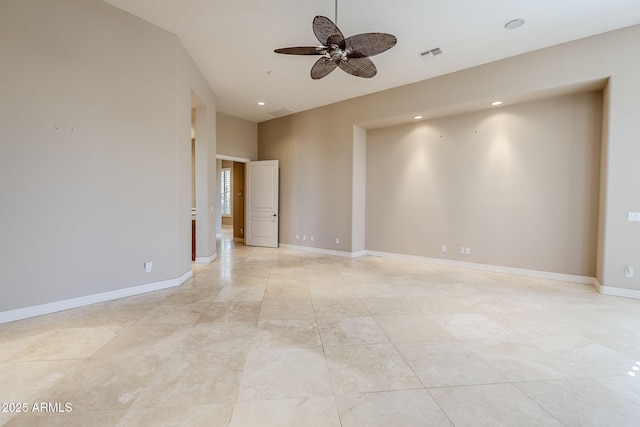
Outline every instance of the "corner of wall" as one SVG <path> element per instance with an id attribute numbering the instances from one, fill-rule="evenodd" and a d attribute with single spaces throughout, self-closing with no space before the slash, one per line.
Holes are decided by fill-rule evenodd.
<path id="1" fill-rule="evenodd" d="M 365 250 L 365 228 L 366 206 L 366 146 L 367 130 L 354 124 L 353 131 L 352 197 L 352 213 L 351 230 L 352 234 L 351 245 L 351 252 L 357 253 Z"/>

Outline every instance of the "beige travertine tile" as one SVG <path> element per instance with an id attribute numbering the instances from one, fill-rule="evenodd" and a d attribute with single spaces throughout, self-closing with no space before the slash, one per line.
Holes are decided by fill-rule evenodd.
<path id="1" fill-rule="evenodd" d="M 285 299 L 285 300 L 294 299 L 309 299 L 310 297 L 309 290 L 306 284 L 298 284 L 284 283 L 280 281 L 271 281 L 271 278 L 269 283 L 266 287 L 264 294 L 264 300 Z"/>
<path id="2" fill-rule="evenodd" d="M 22 353 L 35 346 L 36 347 L 50 339 L 50 338 L 55 332 L 55 330 L 44 330 L 38 329 L 18 330 L 12 329 L 4 329 L 0 334 L 0 363 L 8 361 L 18 354 Z M 16 323 L 20 322 L 12 322 Z"/>
<path id="3" fill-rule="evenodd" d="M 533 401 L 512 384 L 490 384 L 484 385 L 435 388 L 429 390 L 435 400 L 455 426 L 491 427 L 499 425 L 508 426 L 562 426 L 560 422 Z"/>
<path id="4" fill-rule="evenodd" d="M 335 394 L 344 394 L 365 392 L 410 389 L 424 387 L 420 381 L 392 344 L 376 344 L 374 345 L 361 345 L 330 347 L 325 347 L 325 354 Z"/>
<path id="5" fill-rule="evenodd" d="M 105 345 L 91 357 L 97 358 L 132 357 L 142 355 L 163 355 L 172 353 L 180 342 L 187 330 L 183 325 L 133 325 L 124 330 L 120 334 Z"/>
<path id="6" fill-rule="evenodd" d="M 428 316 L 424 315 L 403 315 L 401 316 L 374 316 L 376 320 L 390 340 L 395 343 L 416 342 L 441 341 L 450 341 L 456 339 Z"/>
<path id="7" fill-rule="evenodd" d="M 203 303 L 177 304 L 161 304 L 152 309 L 136 323 L 139 325 L 154 324 L 158 325 L 167 324 L 187 325 L 196 323 L 204 311 L 211 303 Z"/>
<path id="8" fill-rule="evenodd" d="M 432 316 L 432 319 L 456 338 L 460 340 L 487 339 L 508 339 L 517 338 L 517 335 L 508 325 L 497 320 L 490 315 L 477 313 L 455 313 L 451 314 L 437 314 Z"/>
<path id="9" fill-rule="evenodd" d="M 90 427 L 116 426 L 124 415 L 124 411 L 107 411 L 79 412 L 73 411 L 69 413 L 60 413 L 56 412 L 50 413 L 39 413 L 33 412 L 25 414 L 17 414 L 10 419 L 4 426 L 11 427 Z"/>
<path id="10" fill-rule="evenodd" d="M 465 341 L 465 346 L 487 362 L 510 382 L 553 379 L 583 377 L 583 374 L 565 363 L 540 351 L 541 350 L 526 340 L 497 340 Z"/>
<path id="11" fill-rule="evenodd" d="M 456 341 L 448 341 L 444 342 L 414 343 L 397 344 L 397 348 L 426 387 L 435 387 L 459 385 L 480 384 L 506 382 L 505 378 L 488 364 L 461 343 Z"/>
<path id="12" fill-rule="evenodd" d="M 222 324 L 239 322 L 251 325 L 255 325 L 257 321 L 261 306 L 261 302 L 215 302 L 205 309 L 197 323 L 218 323 Z"/>
<path id="13" fill-rule="evenodd" d="M 43 392 L 51 387 L 80 365 L 84 361 L 74 360 L 57 360 L 53 361 L 36 361 L 22 362 L 0 363 L 0 403 L 21 402 L 31 402 Z"/>
<path id="14" fill-rule="evenodd" d="M 253 348 L 248 355 L 240 388 L 239 400 L 260 400 L 305 397 L 324 396 L 333 394 L 322 349 L 318 348 Z"/>
<path id="15" fill-rule="evenodd" d="M 202 405 L 216 403 L 233 402 L 237 396 L 245 360 L 245 353 L 239 352 L 232 353 L 204 353 L 186 354 L 182 353 L 169 364 L 158 370 L 153 380 L 147 383 L 132 407 L 137 409 L 153 407 L 164 407 Z"/>
<path id="16" fill-rule="evenodd" d="M 380 344 L 389 343 L 389 339 L 371 316 L 365 317 L 331 318 L 318 319 L 318 325 L 322 340 L 323 346 L 336 346 L 366 344 Z"/>
<path id="17" fill-rule="evenodd" d="M 317 318 L 332 318 L 353 317 L 368 316 L 369 312 L 360 301 L 358 298 L 321 298 L 312 300 Z"/>
<path id="18" fill-rule="evenodd" d="M 301 299 L 279 300 L 267 300 L 262 302 L 259 319 L 260 321 L 279 320 L 291 320 L 314 319 L 315 316 L 312 304 L 310 299 Z"/>
<path id="19" fill-rule="evenodd" d="M 178 354 L 220 353 L 233 352 L 239 353 L 246 352 L 257 342 L 258 336 L 258 329 L 256 325 L 240 322 L 229 322 L 225 323 L 201 323 L 194 325 L 187 329 L 184 329 L 184 333 L 180 335 L 180 339 L 177 343 L 173 353 Z"/>
<path id="20" fill-rule="evenodd" d="M 321 427 L 341 427 L 333 396 L 323 397 L 252 401 L 243 401 L 236 403 L 230 425 L 232 427 L 260 427 L 267 426 L 290 427 L 308 426 Z"/>
<path id="21" fill-rule="evenodd" d="M 618 427 L 629 426 L 637 426 L 640 418 L 640 406 L 637 398 L 629 400 L 620 394 L 591 378 L 570 379 L 516 383 L 516 386 L 543 408 L 565 425 L 593 425 Z"/>
<path id="22" fill-rule="evenodd" d="M 554 359 L 586 375 L 595 376 L 614 376 L 625 375 L 638 359 L 602 345 L 597 342 L 578 335 L 559 335 L 529 338 L 530 342 Z"/>
<path id="23" fill-rule="evenodd" d="M 154 426 L 177 427 L 189 426 L 190 427 L 225 427 L 229 425 L 229 421 L 233 410 L 233 403 L 225 402 L 227 403 L 216 403 L 201 405 L 180 406 L 168 407 L 154 407 L 146 409 L 134 409 L 127 411 L 118 424 L 119 427 L 137 426 Z"/>
<path id="24" fill-rule="evenodd" d="M 373 427 L 402 426 L 406 427 L 417 426 L 453 426 L 426 389 L 415 389 L 413 390 L 406 390 L 342 395 L 336 396 L 336 402 L 343 427 L 369 426 Z"/>
<path id="25" fill-rule="evenodd" d="M 411 315 L 418 315 L 425 314 L 423 307 L 419 303 L 419 301 L 412 297 L 365 297 L 360 300 L 370 313 L 374 316 L 388 316 Z"/>
<path id="26" fill-rule="evenodd" d="M 252 286 L 236 286 L 228 285 L 219 292 L 214 300 L 216 302 L 231 302 L 252 301 L 256 301 L 258 302 L 263 300 L 266 285 Z"/>
<path id="27" fill-rule="evenodd" d="M 65 328 L 53 331 L 47 337 L 32 344 L 10 358 L 13 361 L 60 360 L 79 359 L 84 359 L 90 357 L 116 337 L 125 327 L 120 327 Z"/>
<path id="28" fill-rule="evenodd" d="M 357 298 L 357 296 L 350 285 L 346 284 L 341 284 L 333 282 L 329 282 L 325 283 L 309 283 L 308 289 L 312 299 L 325 299 L 348 298 Z"/>
<path id="29" fill-rule="evenodd" d="M 306 320 L 278 320 L 258 322 L 257 329 L 256 346 L 264 346 L 270 348 L 293 348 L 320 347 L 321 343 L 319 331 L 315 320 L 308 319 Z"/>
<path id="30" fill-rule="evenodd" d="M 136 356 L 132 357 L 94 359 L 88 359 L 71 372 L 66 375 L 52 387 L 44 391 L 38 396 L 37 401 L 44 402 L 68 402 L 72 404 L 74 412 L 78 412 L 128 409 L 157 375 L 174 362 L 167 356 Z"/>

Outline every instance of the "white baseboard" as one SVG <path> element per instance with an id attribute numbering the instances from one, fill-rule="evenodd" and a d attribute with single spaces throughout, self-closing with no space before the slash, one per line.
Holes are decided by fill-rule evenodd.
<path id="1" fill-rule="evenodd" d="M 636 299 L 640 299 L 640 290 L 635 290 L 601 285 L 595 277 L 558 273 L 501 266 L 483 264 L 461 261 L 400 254 L 368 250 L 356 252 L 337 251 L 303 246 L 284 244 L 280 244 L 281 248 L 338 256 L 355 258 L 366 255 L 374 256 L 414 262 L 423 262 L 433 264 L 472 269 L 537 278 L 592 285 L 602 294 Z"/>
<path id="2" fill-rule="evenodd" d="M 636 290 L 616 287 L 606 286 L 602 285 L 598 283 L 597 287 L 600 293 L 605 295 L 623 297 L 635 299 L 640 299 L 640 290 Z"/>
<path id="3" fill-rule="evenodd" d="M 70 299 L 28 307 L 2 312 L 0 312 L 0 324 L 24 319 L 52 313 L 99 303 L 136 295 L 178 286 L 194 275 L 191 269 L 184 274 L 178 278 L 136 286 L 95 294 Z"/>
<path id="4" fill-rule="evenodd" d="M 365 254 L 370 255 L 409 261 L 424 262 L 434 264 L 473 269 L 494 272 L 518 275 L 522 276 L 571 282 L 585 284 L 589 284 L 597 287 L 598 282 L 596 278 L 592 277 L 541 271 L 517 268 L 483 264 L 461 261 L 398 254 L 367 250 Z"/>
<path id="5" fill-rule="evenodd" d="M 196 257 L 195 262 L 199 264 L 208 264 L 212 262 L 216 259 L 217 259 L 217 253 L 214 253 L 214 254 L 208 257 Z"/>
<path id="6" fill-rule="evenodd" d="M 331 250 L 319 248 L 304 246 L 292 245 L 279 243 L 280 248 L 303 251 L 322 254 L 329 255 L 344 257 L 356 257 L 364 255 L 364 251 L 355 253 L 351 252 Z"/>

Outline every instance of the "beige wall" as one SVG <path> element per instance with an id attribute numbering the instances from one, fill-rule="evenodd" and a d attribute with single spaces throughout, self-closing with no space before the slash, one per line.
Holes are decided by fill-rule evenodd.
<path id="1" fill-rule="evenodd" d="M 202 143 L 215 158 L 215 96 L 175 36 L 98 0 L 5 0 L 0 3 L 0 56 L 3 62 L 0 83 L 0 270 L 0 312 L 178 278 L 191 269 L 191 169 L 190 122 L 192 88 L 207 106 Z M 153 260 L 153 271 L 145 274 L 143 262 Z"/>
<path id="2" fill-rule="evenodd" d="M 602 115 L 602 91 L 570 95 L 369 131 L 367 141 L 366 246 L 369 250 L 456 260 L 594 277 L 596 270 L 601 127 Z M 470 247 L 471 255 L 460 255 L 459 247 Z M 442 252 L 441 245 L 447 245 L 447 253 Z"/>
<path id="3" fill-rule="evenodd" d="M 352 251 L 357 249 L 351 238 L 354 228 L 353 200 L 360 197 L 354 184 L 354 165 L 362 161 L 355 157 L 353 125 L 371 129 L 408 121 L 416 113 L 433 118 L 486 109 L 489 103 L 498 97 L 510 102 L 542 98 L 606 85 L 602 147 L 601 188 L 597 269 L 596 276 L 602 285 L 640 291 L 640 275 L 632 279 L 624 278 L 624 265 L 640 265 L 640 224 L 627 222 L 627 211 L 640 211 L 637 195 L 640 191 L 640 180 L 636 179 L 640 166 L 640 146 L 637 142 L 637 124 L 640 120 L 640 85 L 636 82 L 640 71 L 640 57 L 633 54 L 640 43 L 640 25 L 628 28 L 541 50 L 363 97 L 261 123 L 258 127 L 258 153 L 260 159 L 279 159 L 281 167 L 281 242 L 291 244 L 300 244 L 295 239 L 295 233 L 316 233 L 316 246 L 325 249 L 336 249 L 335 238 L 339 236 L 344 244 L 339 250 Z"/>
<path id="4" fill-rule="evenodd" d="M 252 160 L 257 160 L 257 123 L 242 119 L 218 112 L 217 115 L 217 154 L 236 158 Z"/>
<path id="5" fill-rule="evenodd" d="M 352 117 L 339 105 L 304 112 L 259 124 L 259 160 L 280 160 L 280 243 L 344 251 L 352 251 L 352 192 L 353 132 Z M 301 240 L 303 235 L 314 236 L 314 242 Z M 335 238 L 340 238 L 340 245 L 335 244 Z M 296 240 L 296 233 L 301 239 Z"/>

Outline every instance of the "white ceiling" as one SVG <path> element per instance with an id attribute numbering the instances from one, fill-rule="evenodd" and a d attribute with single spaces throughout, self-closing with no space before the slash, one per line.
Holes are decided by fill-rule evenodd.
<path id="1" fill-rule="evenodd" d="M 104 0 L 109 3 L 176 34 L 201 70 L 216 94 L 218 111 L 256 122 L 273 118 L 272 112 L 286 108 L 301 111 L 343 100 L 415 82 L 541 48 L 640 23 L 640 0 L 338 0 L 338 25 L 346 37 L 363 32 L 384 32 L 394 34 L 398 40 L 397 46 L 388 51 L 372 58 L 378 69 L 378 75 L 368 80 L 352 76 L 338 69 L 323 79 L 315 81 L 310 78 L 309 72 L 317 57 L 282 55 L 272 52 L 277 48 L 295 46 L 314 46 L 318 44 L 311 28 L 313 17 L 320 14 L 335 19 L 335 0 Z M 418 53 L 440 46 L 444 54 L 426 61 Z M 515 18 L 525 18 L 526 24 L 518 29 L 506 30 L 503 24 Z M 258 106 L 257 101 L 264 101 L 266 106 Z"/>

